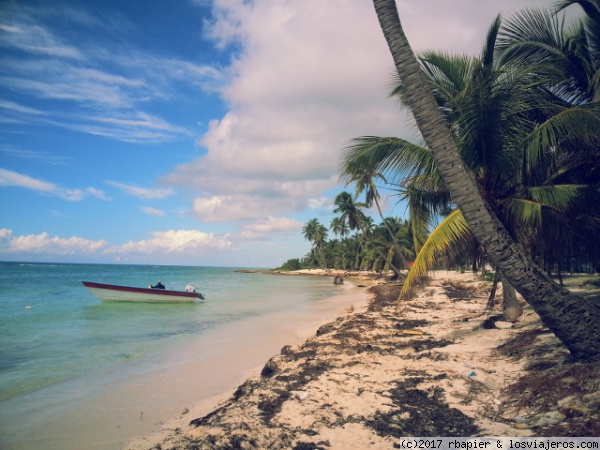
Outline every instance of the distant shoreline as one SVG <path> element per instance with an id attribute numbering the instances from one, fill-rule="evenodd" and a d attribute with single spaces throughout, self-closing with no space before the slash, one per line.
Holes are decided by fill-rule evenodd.
<path id="1" fill-rule="evenodd" d="M 345 270 L 339 269 L 306 269 L 290 271 L 277 269 L 238 269 L 233 272 L 257 274 L 293 276 L 317 276 L 334 277 L 339 276 L 350 281 L 359 286 L 372 285 L 389 282 L 391 279 L 391 274 L 387 275 L 381 273 L 370 271 Z"/>

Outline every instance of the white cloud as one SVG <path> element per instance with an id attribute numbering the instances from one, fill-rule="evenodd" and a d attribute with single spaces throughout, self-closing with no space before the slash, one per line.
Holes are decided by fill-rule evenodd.
<path id="1" fill-rule="evenodd" d="M 17 103 L 9 101 L 0 100 L 0 108 L 7 109 L 19 113 L 30 115 L 39 115 L 43 114 L 43 111 L 33 108 L 21 105 Z"/>
<path id="2" fill-rule="evenodd" d="M 266 181 L 261 183 L 257 180 L 245 181 L 238 180 L 229 190 L 230 194 L 197 197 L 193 202 L 192 214 L 204 222 L 231 222 L 261 219 L 273 214 L 281 214 L 292 211 L 300 211 L 308 208 L 315 209 L 320 207 L 325 203 L 322 199 L 317 197 L 322 191 L 334 185 L 334 181 L 328 180 L 280 182 L 281 181 Z M 227 186 L 216 182 L 213 189 L 218 192 L 227 192 Z"/>
<path id="3" fill-rule="evenodd" d="M 193 254 L 202 250 L 214 249 L 221 250 L 229 248 L 233 243 L 225 236 L 217 236 L 211 233 L 207 233 L 195 230 L 170 230 L 166 231 L 153 232 L 151 239 L 144 240 L 133 242 L 129 242 L 112 250 L 112 252 L 122 254 L 149 254 L 162 253 L 166 254 L 177 253 Z"/>
<path id="4" fill-rule="evenodd" d="M 25 52 L 47 56 L 53 56 L 63 58 L 82 59 L 83 55 L 74 47 L 65 42 L 59 37 L 42 25 L 33 21 L 25 14 L 23 9 L 6 8 L 2 10 L 8 17 L 8 23 L 4 23 L 0 30 L 5 33 L 3 39 L 0 40 L 2 47 L 15 48 Z"/>
<path id="5" fill-rule="evenodd" d="M 168 188 L 145 188 L 137 186 L 131 185 L 126 184 L 113 181 L 107 181 L 106 183 L 114 187 L 115 187 L 129 195 L 143 199 L 163 199 L 173 195 L 176 192 L 172 189 Z"/>
<path id="6" fill-rule="evenodd" d="M 12 231 L 8 229 L 2 229 L 0 232 L 0 253 L 8 253 L 15 254 L 19 253 L 36 254 L 71 255 L 97 253 L 105 249 L 108 243 L 103 240 L 95 241 L 86 239 L 79 237 L 61 238 L 57 236 L 51 237 L 47 232 L 18 236 L 13 236 Z"/>
<path id="7" fill-rule="evenodd" d="M 86 192 L 90 195 L 101 200 L 104 200 L 108 201 L 113 199 L 109 196 L 103 191 L 92 187 L 88 187 L 87 189 L 86 187 Z"/>
<path id="8" fill-rule="evenodd" d="M 74 255 L 81 254 L 94 255 L 98 258 L 107 255 L 130 256 L 155 254 L 159 255 L 178 254 L 196 256 L 203 250 L 223 250 L 231 247 L 233 242 L 228 235 L 217 235 L 194 230 L 173 230 L 152 232 L 150 239 L 128 242 L 122 245 L 110 246 L 106 240 L 91 240 L 76 236 L 65 238 L 50 236 L 48 232 L 18 236 L 14 236 L 12 230 L 4 228 L 0 230 L 0 254 Z"/>
<path id="9" fill-rule="evenodd" d="M 371 2 L 340 0 L 254 0 L 215 0 L 214 19 L 207 32 L 222 49 L 232 44 L 240 48 L 230 67 L 230 82 L 219 91 L 229 107 L 224 116 L 211 122 L 208 130 L 197 143 L 208 151 L 204 156 L 179 166 L 160 181 L 165 184 L 200 191 L 203 195 L 194 201 L 194 213 L 203 221 L 249 220 L 288 212 L 325 203 L 323 192 L 337 185 L 340 151 L 354 137 L 365 135 L 386 135 L 413 138 L 416 131 L 394 101 L 387 98 L 393 63 Z M 501 4 L 476 0 L 459 0 L 451 2 L 424 0 L 419 2 L 399 1 L 400 14 L 407 34 L 415 50 L 440 49 L 478 54 L 483 44 L 486 31 L 499 11 L 511 12 L 524 4 L 523 0 L 507 0 Z M 282 190 L 283 183 L 313 184 L 303 202 L 299 202 L 293 190 Z M 547 6 L 547 0 L 529 0 L 526 6 Z"/>
<path id="10" fill-rule="evenodd" d="M 427 50 L 438 50 L 475 55 L 479 55 L 483 47 L 485 35 L 497 15 L 501 13 L 503 17 L 508 17 L 515 12 L 527 8 L 541 8 L 548 9 L 554 6 L 555 2 L 547 0 L 503 0 L 499 2 L 476 0 L 456 0 L 452 1 L 438 0 L 427 0 L 411 1 L 396 1 L 402 25 L 413 50 L 420 52 Z"/>
<path id="11" fill-rule="evenodd" d="M 308 204 L 308 206 L 312 209 L 318 209 L 324 207 L 328 205 L 332 206 L 333 204 L 333 200 L 325 197 L 319 197 L 321 198 L 317 198 L 309 199 Z"/>
<path id="12" fill-rule="evenodd" d="M 285 235 L 297 232 L 302 228 L 303 224 L 297 220 L 283 217 L 279 218 L 273 217 L 268 217 L 267 219 L 245 224 L 241 229 L 239 237 L 245 240 L 250 239 L 258 239 L 271 238 L 277 235 Z"/>
<path id="13" fill-rule="evenodd" d="M 59 188 L 54 184 L 25 175 L 0 168 L 0 186 L 11 186 L 22 187 L 24 188 L 47 193 L 55 193 Z"/>
<path id="14" fill-rule="evenodd" d="M 119 126 L 120 127 L 131 127 L 163 131 L 172 132 L 180 134 L 185 134 L 189 133 L 186 129 L 172 125 L 157 117 L 141 112 L 137 112 L 129 117 L 95 117 L 91 119 L 100 122 Z"/>
<path id="15" fill-rule="evenodd" d="M 140 111 L 133 111 L 126 113 L 111 112 L 112 115 L 89 115 L 75 118 L 66 122 L 51 122 L 55 125 L 89 134 L 107 137 L 123 142 L 148 144 L 153 143 L 162 143 L 176 140 L 182 137 L 191 137 L 192 133 L 188 129 L 171 124 L 160 118 Z"/>
<path id="16" fill-rule="evenodd" d="M 241 196 L 215 196 L 208 198 L 198 198 L 194 200 L 192 213 L 202 221 L 207 222 L 225 222 L 232 221 L 249 220 L 261 217 L 261 198 L 257 196 Z"/>
<path id="17" fill-rule="evenodd" d="M 241 44 L 242 50 L 230 67 L 231 82 L 220 91 L 230 108 L 224 117 L 211 121 L 208 132 L 197 142 L 209 152 L 202 157 L 179 166 L 160 181 L 166 185 L 197 190 L 203 194 L 194 201 L 194 213 L 204 221 L 252 220 L 313 207 L 322 203 L 323 191 L 336 187 L 340 151 L 352 137 L 368 134 L 394 134 L 398 132 L 399 116 L 397 106 L 386 98 L 391 62 L 372 7 L 366 2 L 305 0 L 301 2 L 260 0 L 250 2 L 238 1 L 215 1 L 216 19 L 209 31 L 217 42 Z"/>
<path id="18" fill-rule="evenodd" d="M 12 157 L 45 164 L 60 166 L 68 165 L 70 158 L 65 156 L 57 155 L 47 151 L 43 152 L 38 151 L 26 150 L 9 146 L 0 146 L 0 153 Z"/>
<path id="19" fill-rule="evenodd" d="M 0 187 L 5 186 L 19 187 L 39 192 L 46 195 L 50 195 L 58 197 L 68 201 L 80 201 L 91 195 L 96 198 L 103 200 L 111 200 L 102 190 L 91 187 L 83 189 L 74 189 L 64 188 L 52 183 L 12 171 L 0 168 Z"/>
<path id="20" fill-rule="evenodd" d="M 148 215 L 153 216 L 160 217 L 164 217 L 166 213 L 162 210 L 157 209 L 152 207 L 143 207 L 142 206 L 141 211 Z"/>

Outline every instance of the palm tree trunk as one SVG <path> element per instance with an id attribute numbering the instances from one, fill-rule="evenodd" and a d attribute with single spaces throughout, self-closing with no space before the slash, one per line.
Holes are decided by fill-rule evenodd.
<path id="1" fill-rule="evenodd" d="M 496 270 L 491 290 L 488 299 L 486 307 L 486 312 L 488 312 L 492 310 L 493 309 L 496 293 L 499 281 L 500 281 L 500 271 Z"/>
<path id="2" fill-rule="evenodd" d="M 506 278 L 531 305 L 545 323 L 565 345 L 574 357 L 584 359 L 600 359 L 600 309 L 556 284 L 533 263 L 522 247 L 515 242 L 485 201 L 472 174 L 465 167 L 449 128 L 436 102 L 414 54 L 403 31 L 394 0 L 374 0 L 375 10 L 402 82 L 407 92 L 407 99 L 422 135 L 449 190 L 454 201 L 462 212 L 478 241 L 486 250 L 489 256 Z"/>

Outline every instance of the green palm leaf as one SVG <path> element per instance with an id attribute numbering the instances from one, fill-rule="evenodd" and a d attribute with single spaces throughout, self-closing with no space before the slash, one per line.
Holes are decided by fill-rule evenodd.
<path id="1" fill-rule="evenodd" d="M 406 298 L 409 294 L 415 282 L 425 276 L 432 268 L 439 257 L 444 256 L 454 259 L 463 254 L 463 250 L 467 248 L 472 248 L 475 239 L 469 227 L 460 210 L 456 209 L 445 218 L 432 232 L 419 252 L 406 278 L 402 289 L 400 293 L 400 298 Z"/>
<path id="2" fill-rule="evenodd" d="M 564 109 L 550 118 L 531 132 L 529 136 L 525 139 L 524 144 L 528 149 L 525 162 L 527 173 L 529 177 L 545 158 L 557 158 L 562 154 L 563 142 L 567 139 L 580 141 L 588 145 L 597 143 L 600 132 L 600 103 L 591 102 L 585 105 Z"/>
<path id="3" fill-rule="evenodd" d="M 343 150 L 340 166 L 342 177 L 348 176 L 360 169 L 369 169 L 384 175 L 389 183 L 395 183 L 406 177 L 421 173 L 438 173 L 430 151 L 424 147 L 416 145 L 400 138 L 388 137 L 364 136 L 353 139 L 353 143 Z"/>

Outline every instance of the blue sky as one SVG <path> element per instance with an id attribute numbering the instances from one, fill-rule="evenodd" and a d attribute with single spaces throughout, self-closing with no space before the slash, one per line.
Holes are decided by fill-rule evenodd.
<path id="1" fill-rule="evenodd" d="M 88 0 L 84 2 L 72 0 L 0 0 L 0 261 L 106 262 L 261 267 L 276 267 L 289 258 L 301 257 L 310 249 L 300 230 L 314 216 L 327 226 L 332 218 L 332 200 L 343 188 L 337 180 L 340 150 L 354 137 L 365 135 L 390 135 L 413 139 L 416 135 L 405 114 L 386 96 L 393 65 L 369 0 Z M 506 14 L 523 7 L 552 6 L 548 0 L 507 0 L 500 2 L 473 0 L 401 0 L 397 1 L 406 33 L 415 50 L 436 49 L 477 54 L 491 20 L 502 10 Z M 388 215 L 404 216 L 406 209 L 390 197 L 386 202 Z"/>

